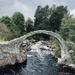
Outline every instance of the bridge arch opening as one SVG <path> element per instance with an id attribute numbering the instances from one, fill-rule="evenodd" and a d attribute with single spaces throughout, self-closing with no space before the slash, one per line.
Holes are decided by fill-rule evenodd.
<path id="1" fill-rule="evenodd" d="M 44 46 L 46 46 L 50 48 L 50 50 L 52 50 L 57 58 L 58 57 L 58 58 L 61 58 L 61 47 L 60 47 L 60 44 L 58 40 L 55 37 L 48 35 L 48 36 L 46 34 L 41 34 L 39 35 L 39 34 L 35 34 L 27 38 L 27 40 L 31 40 L 31 41 L 28 41 L 28 43 L 30 42 L 30 43 L 33 43 L 34 44 L 38 43 L 38 42 L 42 42 L 41 46 L 43 44 Z M 47 38 L 43 37 L 45 35 L 46 36 L 48 37 L 48 39 Z M 42 35 L 44 35 L 42 36 Z"/>
<path id="2" fill-rule="evenodd" d="M 57 33 L 51 31 L 41 30 L 36 30 L 38 31 L 34 31 L 29 33 L 24 36 L 21 37 L 22 41 L 26 40 L 27 38 L 36 34 L 44 34 L 52 36 L 56 38 L 59 42 L 59 43 L 61 50 L 61 58 L 63 58 L 63 54 L 64 55 L 68 54 L 67 48 L 65 44 L 65 42 L 61 36 Z"/>
<path id="3" fill-rule="evenodd" d="M 47 31 L 47 30 L 37 30 L 37 31 L 33 31 L 23 36 L 20 37 L 22 37 L 12 40 L 9 42 L 9 45 L 12 45 L 12 47 L 14 46 L 15 51 L 17 49 L 17 50 L 20 50 L 20 46 L 23 43 L 23 41 L 25 41 L 28 37 L 35 35 L 35 34 L 46 34 L 46 35 L 49 35 L 55 37 L 59 41 L 59 44 L 61 49 L 61 58 L 60 58 L 60 62 L 62 63 L 62 62 L 64 62 L 64 64 L 67 64 L 68 63 L 68 64 L 72 64 L 71 56 L 70 55 L 67 48 L 64 39 L 61 36 L 60 34 L 51 31 Z M 13 48 L 12 48 L 13 49 Z M 59 60 L 58 60 L 59 61 Z"/>
<path id="4" fill-rule="evenodd" d="M 59 42 L 59 43 L 61 50 L 61 57 L 62 58 L 58 59 L 58 63 L 71 64 L 72 64 L 71 56 L 70 55 L 67 48 L 64 40 L 61 36 L 60 34 L 50 31 L 44 30 L 36 30 L 38 31 L 33 31 L 29 33 L 22 37 L 21 36 L 22 41 L 23 41 L 29 37 L 36 34 L 42 34 L 40 33 L 52 36 L 56 38 Z"/>

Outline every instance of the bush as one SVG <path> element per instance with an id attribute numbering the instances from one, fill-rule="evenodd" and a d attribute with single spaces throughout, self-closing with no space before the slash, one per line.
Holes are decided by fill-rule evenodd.
<path id="1" fill-rule="evenodd" d="M 13 36 L 13 35 L 10 30 L 9 30 L 5 24 L 0 23 L 0 39 L 7 40 L 11 39 Z"/>
<path id="2" fill-rule="evenodd" d="M 75 43 L 71 41 L 66 41 L 66 44 L 68 48 L 68 50 L 74 50 L 75 52 Z"/>
<path id="3" fill-rule="evenodd" d="M 51 43 L 51 47 L 53 50 L 55 54 L 55 56 L 59 57 L 60 59 L 61 55 L 61 50 L 58 40 L 51 36 L 50 38 L 51 42 L 49 43 Z"/>
<path id="4" fill-rule="evenodd" d="M 67 41 L 66 43 L 70 54 L 72 59 L 75 65 L 75 43 L 71 41 Z"/>
<path id="5" fill-rule="evenodd" d="M 61 55 L 61 51 L 60 47 L 57 46 L 54 52 L 55 52 L 55 56 L 59 57 L 60 59 Z"/>

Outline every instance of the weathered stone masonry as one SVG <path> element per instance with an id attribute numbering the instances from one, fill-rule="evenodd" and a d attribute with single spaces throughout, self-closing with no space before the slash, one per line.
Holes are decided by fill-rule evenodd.
<path id="1" fill-rule="evenodd" d="M 21 45 L 23 43 L 23 41 L 25 41 L 29 37 L 36 34 L 41 34 L 41 33 L 46 34 L 55 37 L 59 41 L 59 44 L 61 48 L 61 57 L 60 60 L 58 60 L 59 63 L 64 63 L 64 64 L 68 64 L 69 65 L 69 64 L 72 64 L 72 61 L 70 56 L 68 52 L 68 50 L 62 37 L 58 34 L 51 31 L 46 31 L 46 30 L 37 30 L 37 31 L 33 31 L 33 32 L 28 33 L 28 34 L 25 35 L 20 37 L 20 38 L 16 38 L 16 39 L 14 39 L 5 44 L 0 44 L 0 66 L 3 64 L 3 65 L 7 65 L 7 64 L 13 64 L 17 62 L 23 62 L 24 60 L 26 60 L 26 56 L 23 51 L 21 50 Z M 5 60 L 4 60 L 4 55 L 2 59 L 1 56 L 5 54 L 6 55 L 7 64 L 4 63 Z M 10 58 L 12 59 L 14 55 L 14 63 L 13 63 L 13 60 L 12 61 L 11 60 L 9 60 Z M 11 55 L 11 57 L 9 57 L 9 59 L 8 59 L 8 56 L 10 56 Z M 9 63 L 8 63 L 8 60 L 9 60 Z M 7 55 L 8 54 L 8 56 Z M 11 58 L 12 57 L 12 58 Z M 21 60 L 20 59 L 21 59 Z M 2 62 L 2 63 L 1 63 Z M 4 64 L 3 64 L 4 63 Z"/>

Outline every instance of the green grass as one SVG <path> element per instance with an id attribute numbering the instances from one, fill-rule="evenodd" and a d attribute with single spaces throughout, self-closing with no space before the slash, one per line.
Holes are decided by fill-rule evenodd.
<path id="1" fill-rule="evenodd" d="M 0 42 L 4 42 L 5 41 L 0 39 Z"/>
<path id="2" fill-rule="evenodd" d="M 0 39 L 0 42 L 9 42 L 2 39 Z"/>

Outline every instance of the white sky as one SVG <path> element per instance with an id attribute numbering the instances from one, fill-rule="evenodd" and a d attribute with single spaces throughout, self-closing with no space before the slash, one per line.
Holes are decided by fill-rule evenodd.
<path id="1" fill-rule="evenodd" d="M 29 16 L 31 19 L 34 19 L 34 14 L 37 8 L 37 6 L 41 5 L 42 6 L 49 5 L 50 7 L 54 4 L 57 5 L 61 5 L 68 6 L 68 10 L 71 11 L 69 12 L 75 16 L 75 0 L 0 0 L 0 17 L 5 16 L 11 16 L 14 12 L 19 11 L 22 13 L 23 13 L 23 14 L 26 20 Z"/>

